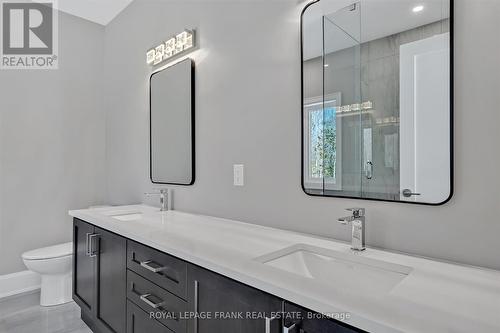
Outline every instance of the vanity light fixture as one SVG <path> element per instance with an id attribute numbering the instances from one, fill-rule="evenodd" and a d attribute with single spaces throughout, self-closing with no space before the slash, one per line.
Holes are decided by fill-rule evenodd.
<path id="1" fill-rule="evenodd" d="M 193 49 L 195 45 L 195 30 L 185 30 L 157 46 L 147 51 L 147 64 L 152 65 L 156 65 L 190 49 Z"/>
<path id="2" fill-rule="evenodd" d="M 417 13 L 423 11 L 424 7 L 423 5 L 420 5 L 416 6 L 411 10 L 415 13 Z"/>
<path id="3" fill-rule="evenodd" d="M 392 117 L 378 118 L 377 117 L 375 121 L 377 125 L 388 125 L 399 124 L 401 118 L 392 116 Z"/>
<path id="4" fill-rule="evenodd" d="M 346 113 L 360 111 L 368 111 L 373 109 L 373 102 L 369 101 L 365 101 L 367 102 L 345 105 L 338 107 L 337 108 L 336 112 L 339 113 Z"/>

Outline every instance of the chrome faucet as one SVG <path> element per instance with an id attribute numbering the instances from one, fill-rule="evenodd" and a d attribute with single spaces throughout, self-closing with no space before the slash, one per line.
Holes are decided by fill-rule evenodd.
<path id="1" fill-rule="evenodd" d="M 351 249 L 357 251 L 362 251 L 366 249 L 365 246 L 365 208 L 350 208 L 346 210 L 353 212 L 352 215 L 338 219 L 338 222 L 344 225 L 351 223 L 352 227 L 352 240 Z"/>
<path id="2" fill-rule="evenodd" d="M 155 195 L 159 195 L 160 201 L 160 211 L 168 211 L 169 209 L 169 201 L 168 203 L 169 190 L 167 189 L 160 189 L 158 193 L 146 193 L 144 194 L 148 196 Z"/>

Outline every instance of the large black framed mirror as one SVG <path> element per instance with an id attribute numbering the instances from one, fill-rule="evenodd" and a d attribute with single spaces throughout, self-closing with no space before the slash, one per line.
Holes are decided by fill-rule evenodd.
<path id="1" fill-rule="evenodd" d="M 195 77 L 194 62 L 189 58 L 154 73 L 150 77 L 150 177 L 152 182 L 156 184 L 191 185 L 195 182 L 195 148 L 194 135 L 195 131 L 194 124 L 195 107 L 194 98 L 194 81 Z"/>
<path id="2" fill-rule="evenodd" d="M 302 187 L 308 195 L 353 198 L 434 205 L 441 205 L 450 200 L 453 192 L 453 0 L 318 0 L 307 4 L 301 14 L 302 136 Z"/>

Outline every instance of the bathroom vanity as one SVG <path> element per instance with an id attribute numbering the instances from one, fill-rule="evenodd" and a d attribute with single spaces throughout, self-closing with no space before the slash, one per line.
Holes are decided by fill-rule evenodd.
<path id="1" fill-rule="evenodd" d="M 96 332 L 197 332 L 201 333 L 222 332 L 432 332 L 491 332 L 500 330 L 500 272 L 446 263 L 373 249 L 358 253 L 351 252 L 349 244 L 318 237 L 213 217 L 173 211 L 160 212 L 158 208 L 140 205 L 70 211 L 74 219 L 74 257 L 73 298 L 81 308 L 83 320 Z"/>
<path id="2" fill-rule="evenodd" d="M 132 333 L 151 332 L 282 332 L 282 325 L 298 327 L 297 319 L 301 317 L 300 326 L 304 332 L 364 332 L 337 321 L 327 318 L 277 297 L 158 250 L 93 225 L 75 217 L 73 224 L 75 254 L 74 258 L 73 295 L 75 302 L 81 307 L 83 320 L 96 332 L 127 332 Z M 122 223 L 130 223 L 129 219 L 137 218 L 139 213 L 121 212 L 117 219 L 123 219 Z M 283 311 L 289 314 L 282 317 Z"/>

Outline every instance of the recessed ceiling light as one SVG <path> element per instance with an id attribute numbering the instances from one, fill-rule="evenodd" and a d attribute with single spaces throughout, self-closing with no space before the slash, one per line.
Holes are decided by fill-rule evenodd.
<path id="1" fill-rule="evenodd" d="M 420 5 L 416 6 L 411 10 L 415 13 L 421 12 L 424 8 L 424 6 L 423 5 Z"/>
<path id="2" fill-rule="evenodd" d="M 324 64 L 324 67 L 329 67 L 329 64 Z"/>

